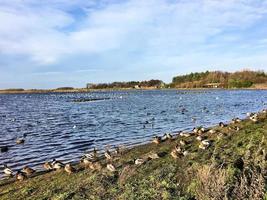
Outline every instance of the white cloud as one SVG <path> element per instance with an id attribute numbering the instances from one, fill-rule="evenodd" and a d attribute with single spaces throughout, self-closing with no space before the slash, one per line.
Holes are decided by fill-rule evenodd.
<path id="1" fill-rule="evenodd" d="M 241 31 L 252 25 L 263 17 L 267 12 L 266 1 L 238 0 L 227 0 L 223 1 L 215 0 L 170 1 L 166 0 L 149 0 L 143 1 L 135 0 L 127 1 L 120 3 L 107 3 L 107 1 L 99 5 L 96 1 L 89 1 L 85 3 L 81 0 L 77 1 L 59 0 L 53 1 L 23 0 L 2 0 L 0 3 L 0 53 L 12 55 L 25 55 L 38 65 L 46 64 L 58 63 L 66 57 L 73 56 L 80 54 L 99 54 L 114 50 L 125 52 L 134 49 L 141 52 L 145 55 L 161 55 L 165 56 L 169 54 L 185 54 L 201 50 L 206 45 L 206 41 L 220 33 L 227 31 Z M 78 18 L 70 9 L 78 8 L 84 12 L 82 17 Z M 238 37 L 227 36 L 229 39 Z"/>

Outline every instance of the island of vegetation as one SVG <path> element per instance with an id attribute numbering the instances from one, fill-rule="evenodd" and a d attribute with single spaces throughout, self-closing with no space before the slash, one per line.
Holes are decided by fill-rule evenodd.
<path id="1" fill-rule="evenodd" d="M 192 134 L 182 133 L 162 139 L 157 138 L 152 141 L 156 143 L 150 143 L 129 149 L 121 149 L 117 152 L 111 151 L 105 160 L 99 157 L 98 164 L 82 163 L 73 166 L 75 170 L 65 172 L 64 169 L 47 171 L 41 175 L 33 175 L 22 181 L 0 180 L 0 199 L 4 200 L 17 199 L 51 199 L 60 200 L 75 199 L 79 200 L 84 199 L 133 199 L 137 200 L 156 199 L 202 200 L 211 199 L 218 200 L 222 199 L 229 200 L 233 199 L 242 200 L 267 200 L 267 156 L 266 152 L 267 146 L 267 109 L 257 114 L 249 114 L 249 117 L 241 120 L 235 118 L 228 124 L 221 123 L 217 126 L 209 128 L 196 128 Z"/>
<path id="2" fill-rule="evenodd" d="M 154 79 L 146 81 L 132 81 L 124 82 L 102 83 L 95 84 L 93 83 L 88 83 L 85 88 L 61 87 L 54 89 L 31 89 L 15 88 L 0 90 L 0 94 L 3 93 L 48 93 L 81 92 L 86 92 L 102 90 L 118 90 L 141 89 L 145 90 L 158 89 L 200 89 L 211 88 L 234 89 L 244 88 L 247 89 L 267 89 L 267 74 L 263 71 L 258 71 L 244 70 L 231 73 L 229 72 L 215 71 L 197 72 L 173 77 L 172 82 L 167 84 L 160 80 Z"/>

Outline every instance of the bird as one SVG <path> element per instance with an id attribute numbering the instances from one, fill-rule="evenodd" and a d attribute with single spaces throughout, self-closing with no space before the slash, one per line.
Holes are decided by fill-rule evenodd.
<path id="1" fill-rule="evenodd" d="M 53 169 L 54 169 L 58 170 L 63 168 L 64 166 L 64 164 L 62 162 L 58 161 L 55 159 L 52 160 L 52 165 Z"/>
<path id="2" fill-rule="evenodd" d="M 159 155 L 156 153 L 149 153 L 148 156 L 149 159 L 155 159 L 159 158 Z"/>
<path id="3" fill-rule="evenodd" d="M 180 140 L 180 142 L 179 142 L 181 146 L 186 146 L 184 145 L 188 144 L 188 142 L 184 140 Z"/>
<path id="4" fill-rule="evenodd" d="M 173 136 L 169 133 L 165 133 L 165 138 L 167 139 L 171 139 L 169 140 L 173 139 Z"/>
<path id="5" fill-rule="evenodd" d="M 77 170 L 70 164 L 66 164 L 64 168 L 64 169 L 69 175 L 75 172 Z"/>
<path id="6" fill-rule="evenodd" d="M 10 168 L 6 165 L 4 165 L 4 171 L 3 169 L 4 174 L 6 174 L 8 176 L 13 176 L 13 172 L 11 168 Z"/>
<path id="7" fill-rule="evenodd" d="M 182 152 L 182 148 L 178 145 L 177 146 L 176 144 L 175 149 L 178 153 L 181 153 Z"/>
<path id="8" fill-rule="evenodd" d="M 107 164 L 107 169 L 112 172 L 115 172 L 116 170 L 117 169 L 113 166 L 115 165 L 109 164 Z"/>
<path id="9" fill-rule="evenodd" d="M 122 153 L 120 148 L 121 147 L 117 146 L 115 148 L 115 152 L 118 156 L 119 155 Z"/>
<path id="10" fill-rule="evenodd" d="M 111 160 L 112 158 L 111 152 L 107 149 L 104 154 L 106 158 L 106 159 Z"/>
<path id="11" fill-rule="evenodd" d="M 16 144 L 24 144 L 25 140 L 26 139 L 18 138 L 16 140 Z"/>
<path id="12" fill-rule="evenodd" d="M 220 121 L 219 126 L 223 128 L 223 127 L 227 127 L 226 126 L 222 121 L 221 123 Z"/>
<path id="13" fill-rule="evenodd" d="M 190 153 L 188 151 L 184 151 L 183 154 L 183 156 L 186 156 Z"/>
<path id="14" fill-rule="evenodd" d="M 177 149 L 173 149 L 170 154 L 171 154 L 171 156 L 175 159 L 177 159 L 178 158 L 180 154 L 175 150 Z"/>
<path id="15" fill-rule="evenodd" d="M 147 161 L 145 159 L 139 158 L 140 159 L 135 159 L 135 161 L 134 161 L 136 165 L 140 165 L 145 163 Z"/>
<path id="16" fill-rule="evenodd" d="M 46 170 L 52 170 L 53 168 L 52 164 L 50 162 L 46 162 L 43 164 L 43 168 Z"/>
<path id="17" fill-rule="evenodd" d="M 21 171 L 27 175 L 28 176 L 29 176 L 36 172 L 35 170 L 27 166 L 25 166 Z"/>
<path id="18" fill-rule="evenodd" d="M 213 134 L 217 132 L 215 131 L 217 130 L 211 129 L 210 128 L 209 133 Z"/>
<path id="19" fill-rule="evenodd" d="M 85 157 L 92 161 L 98 160 L 97 159 L 97 149 L 94 147 L 93 151 L 91 153 L 85 154 L 84 155 Z"/>
<path id="20" fill-rule="evenodd" d="M 162 138 L 158 136 L 155 136 L 152 142 L 156 144 L 160 144 L 162 142 Z"/>
<path id="21" fill-rule="evenodd" d="M 21 171 L 17 171 L 16 176 L 16 180 L 21 181 L 25 180 L 27 177 L 25 173 Z"/>
<path id="22" fill-rule="evenodd" d="M 203 137 L 201 136 L 197 136 L 196 138 L 198 141 L 202 141 L 203 139 Z"/>
<path id="23" fill-rule="evenodd" d="M 198 133 L 198 131 L 199 129 L 195 127 L 194 126 L 193 131 L 194 133 Z"/>

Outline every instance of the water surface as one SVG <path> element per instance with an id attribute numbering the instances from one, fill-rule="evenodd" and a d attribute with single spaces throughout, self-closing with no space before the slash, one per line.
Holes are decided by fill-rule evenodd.
<path id="1" fill-rule="evenodd" d="M 77 161 L 84 152 L 96 147 L 102 149 L 107 146 L 113 147 L 117 145 L 131 146 L 149 141 L 153 135 L 161 135 L 166 132 L 175 132 L 183 130 L 190 130 L 197 125 L 209 126 L 214 125 L 221 121 L 227 122 L 234 117 L 239 117 L 244 118 L 247 112 L 255 112 L 267 107 L 267 91 L 259 90 L 203 90 L 181 91 L 177 90 L 163 91 L 141 91 L 123 91 L 105 92 L 50 94 L 14 94 L 0 95 L 0 146 L 7 145 L 10 147 L 8 152 L 4 153 L 0 153 L 0 165 L 5 163 L 14 169 L 18 169 L 26 165 L 37 168 L 39 168 L 44 161 L 48 161 L 55 158 L 67 161 Z M 88 99 L 92 98 L 96 99 L 103 98 L 106 100 L 82 102 L 75 102 L 73 101 L 82 98 Z M 21 145 L 15 145 L 16 138 L 20 138 L 26 135 L 25 144 Z M 193 117 L 197 121 L 192 121 Z"/>

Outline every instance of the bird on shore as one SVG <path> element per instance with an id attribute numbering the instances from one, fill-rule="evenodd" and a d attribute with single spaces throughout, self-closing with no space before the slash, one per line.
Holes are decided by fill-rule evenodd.
<path id="1" fill-rule="evenodd" d="M 77 170 L 70 164 L 66 164 L 64 168 L 64 169 L 69 175 L 75 172 Z"/>
<path id="2" fill-rule="evenodd" d="M 21 171 L 27 175 L 28 176 L 29 176 L 35 173 L 36 171 L 33 169 L 27 166 L 25 166 Z"/>
<path id="3" fill-rule="evenodd" d="M 222 121 L 221 123 L 220 121 L 219 126 L 223 128 L 223 127 L 227 127 L 226 126 Z"/>
<path id="4" fill-rule="evenodd" d="M 182 148 L 177 144 L 174 149 L 179 153 L 183 152 L 182 151 Z"/>
<path id="5" fill-rule="evenodd" d="M 121 155 L 122 153 L 121 149 L 118 145 L 117 147 L 116 145 L 115 150 L 116 155 Z"/>
<path id="6" fill-rule="evenodd" d="M 192 135 L 189 133 L 185 132 L 181 132 L 179 135 L 183 137 L 190 137 Z"/>
<path id="7" fill-rule="evenodd" d="M 83 156 L 80 161 L 80 163 L 84 164 L 85 166 L 89 166 L 90 163 L 91 165 L 92 161 L 87 158 Z"/>
<path id="8" fill-rule="evenodd" d="M 21 181 L 25 180 L 27 177 L 25 173 L 21 171 L 17 171 L 16 176 L 16 180 Z"/>
<path id="9" fill-rule="evenodd" d="M 156 144 L 160 144 L 162 142 L 162 138 L 158 136 L 155 136 L 153 140 L 151 141 Z"/>
<path id="10" fill-rule="evenodd" d="M 152 159 L 153 160 L 154 159 L 158 159 L 160 156 L 156 153 L 152 153 L 154 152 L 148 154 L 148 159 Z"/>
<path id="11" fill-rule="evenodd" d="M 91 153 L 85 154 L 84 155 L 86 158 L 92 161 L 98 160 L 97 159 L 98 155 L 97 154 L 97 149 L 94 147 L 93 151 Z"/>
<path id="12" fill-rule="evenodd" d="M 145 163 L 146 161 L 146 159 L 138 158 L 139 159 L 135 159 L 134 163 L 136 164 L 134 165 L 140 165 Z"/>
<path id="13" fill-rule="evenodd" d="M 216 130 L 212 129 L 211 128 L 208 132 L 212 134 L 216 133 Z"/>
<path id="14" fill-rule="evenodd" d="M 112 172 L 115 172 L 116 170 L 115 166 L 112 164 L 107 164 L 107 169 Z"/>
<path id="15" fill-rule="evenodd" d="M 171 152 L 171 156 L 175 159 L 177 159 L 179 156 L 179 154 L 174 148 Z"/>
<path id="16" fill-rule="evenodd" d="M 46 162 L 43 164 L 43 168 L 46 170 L 52 170 L 53 168 L 52 164 L 50 162 Z"/>
<path id="17" fill-rule="evenodd" d="M 53 169 L 58 170 L 63 168 L 64 166 L 64 164 L 62 162 L 58 161 L 55 159 L 52 160 L 52 165 Z"/>
<path id="18" fill-rule="evenodd" d="M 110 152 L 107 148 L 104 154 L 106 158 L 106 159 L 111 160 L 112 158 L 111 152 Z"/>
<path id="19" fill-rule="evenodd" d="M 202 140 L 199 146 L 199 148 L 204 150 L 208 148 L 211 144 L 212 143 L 208 140 Z"/>
<path id="20" fill-rule="evenodd" d="M 188 144 L 188 142 L 184 140 L 180 140 L 179 142 L 181 146 L 186 146 L 184 145 Z"/>
<path id="21" fill-rule="evenodd" d="M 237 118 L 233 118 L 231 121 L 232 124 L 240 123 L 241 121 L 241 119 Z"/>
<path id="22" fill-rule="evenodd" d="M 165 133 L 163 136 L 163 140 L 169 140 L 173 139 L 173 136 L 169 133 Z"/>
<path id="23" fill-rule="evenodd" d="M 6 174 L 8 176 L 13 176 L 13 172 L 11 168 L 9 168 L 5 163 L 3 171 L 5 175 Z"/>

